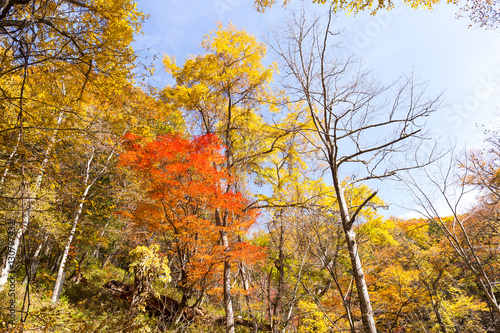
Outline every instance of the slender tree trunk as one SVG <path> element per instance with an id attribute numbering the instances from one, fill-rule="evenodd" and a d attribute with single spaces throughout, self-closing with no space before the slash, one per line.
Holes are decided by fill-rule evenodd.
<path id="1" fill-rule="evenodd" d="M 51 302 L 55 304 L 58 300 L 63 286 L 64 280 L 64 269 L 65 265 L 73 238 L 76 231 L 76 228 L 80 219 L 85 201 L 91 188 L 99 178 L 106 169 L 109 162 L 114 154 L 116 143 L 108 157 L 104 165 L 101 169 L 95 176 L 92 181 L 89 182 L 91 164 L 95 155 L 95 150 L 96 149 L 92 148 L 92 153 L 87 163 L 86 174 L 84 183 L 85 189 L 80 199 L 80 203 L 73 222 L 72 228 L 69 235 L 59 267 L 57 276 L 52 295 Z"/>
<path id="2" fill-rule="evenodd" d="M 286 319 L 284 322 L 282 333 L 286 333 L 287 326 L 288 326 L 292 317 L 293 309 L 295 305 L 297 298 L 299 286 L 300 282 L 302 278 L 303 269 L 307 258 L 307 254 L 309 251 L 310 244 L 308 242 L 307 249 L 302 253 L 304 253 L 300 267 L 298 272 L 296 276 L 296 281 L 293 293 L 293 296 L 291 300 Z"/>
<path id="3" fill-rule="evenodd" d="M 59 299 L 63 284 L 64 284 L 65 272 L 64 270 L 69 251 L 81 214 L 83 210 L 83 207 L 89 191 L 94 182 L 89 183 L 90 170 L 93 158 L 94 158 L 94 150 L 87 163 L 85 179 L 84 183 L 85 189 L 79 200 L 80 202 L 74 218 L 73 224 L 64 249 L 61 260 L 59 266 L 56 280 L 54 286 L 52 294 L 51 302 L 56 303 Z"/>
<path id="4" fill-rule="evenodd" d="M 50 267 L 51 272 L 54 273 L 56 272 L 62 257 L 62 252 L 58 250 L 56 255 L 53 261 L 51 262 L 55 263 Z"/>
<path id="5" fill-rule="evenodd" d="M 355 325 L 352 314 L 350 301 L 348 299 L 349 294 L 351 293 L 352 279 L 345 293 L 343 291 L 338 278 L 336 270 L 336 267 L 338 259 L 338 255 L 340 251 L 341 247 L 341 233 L 344 231 L 339 229 L 337 232 L 337 241 L 335 254 L 335 258 L 331 262 L 327 263 L 327 268 L 336 286 L 338 291 L 340 294 L 342 299 L 342 303 L 346 312 L 346 316 L 349 323 L 351 333 L 356 333 Z"/>
<path id="6" fill-rule="evenodd" d="M 10 168 L 12 161 L 18 150 L 21 139 L 21 132 L 19 132 L 17 139 L 17 141 L 14 149 L 7 160 L 5 164 L 5 168 L 1 178 L 0 181 L 0 192 L 3 188 L 3 185 L 6 178 L 10 169 Z"/>
<path id="7" fill-rule="evenodd" d="M 245 298 L 245 302 L 247 306 L 250 317 L 252 321 L 252 326 L 253 332 L 257 332 L 258 328 L 257 320 L 252 309 L 251 304 L 251 300 L 249 295 L 248 292 L 250 288 L 249 278 L 246 271 L 245 265 L 241 262 L 239 265 L 239 271 L 242 284 L 245 291 L 246 292 L 244 298 Z M 238 236 L 238 241 L 242 243 L 243 240 L 241 236 Z"/>
<path id="8" fill-rule="evenodd" d="M 338 202 L 343 227 L 345 235 L 355 282 L 360 304 L 360 308 L 362 316 L 362 320 L 366 333 L 375 333 L 377 332 L 370 300 L 358 249 L 356 238 L 356 234 L 353 228 L 354 226 L 348 211 L 344 190 L 341 185 L 338 176 L 333 167 L 332 168 L 332 176 Z"/>
<path id="9" fill-rule="evenodd" d="M 448 331 L 445 324 L 444 323 L 443 319 L 439 310 L 439 304 L 436 303 L 432 297 L 431 298 L 431 299 L 433 310 L 436 316 L 436 318 L 442 332 L 444 333 L 448 333 Z"/>
<path id="10" fill-rule="evenodd" d="M 31 279 L 33 279 L 37 271 L 39 265 L 40 259 L 40 255 L 42 248 L 46 245 L 48 238 L 48 234 L 41 243 L 37 249 L 32 259 L 30 274 L 31 274 Z"/>
<path id="11" fill-rule="evenodd" d="M 35 199 L 41 186 L 42 181 L 45 174 L 45 169 L 48 163 L 50 154 L 55 144 L 59 127 L 65 115 L 61 112 L 57 119 L 57 125 L 50 139 L 49 144 L 44 154 L 44 158 L 41 165 L 35 183 L 34 191 L 27 191 L 28 197 L 22 205 L 27 209 L 23 209 L 21 226 L 17 231 L 9 251 L 9 257 L 16 258 L 22 236 L 28 227 L 30 222 L 32 210 L 36 199 Z M 0 275 L 0 291 L 2 291 L 6 283 L 12 267 L 14 267 L 14 261 L 9 261 L 7 259 Z"/>
<path id="12" fill-rule="evenodd" d="M 271 297 L 272 275 L 274 269 L 275 268 L 271 267 L 268 274 L 267 279 L 267 305 L 268 303 L 267 310 L 267 314 L 271 323 L 272 320 L 272 299 Z"/>
<path id="13" fill-rule="evenodd" d="M 224 262 L 224 272 L 223 281 L 224 297 L 226 316 L 226 333 L 234 333 L 234 316 L 232 303 L 231 292 L 231 264 L 227 258 Z M 229 244 L 228 239 L 227 232 L 221 230 L 221 236 L 222 244 L 227 251 L 229 248 Z"/>
<path id="14" fill-rule="evenodd" d="M 72 228 L 68 237 L 59 267 L 57 276 L 56 280 L 52 294 L 51 302 L 55 303 L 58 301 L 62 288 L 64 281 L 64 270 L 70 247 L 76 231 L 76 228 L 80 219 L 81 214 L 83 210 L 84 203 L 87 197 L 91 185 L 87 185 L 83 194 L 80 199 L 80 203 L 73 222 Z"/>
<path id="15" fill-rule="evenodd" d="M 92 257 L 98 258 L 97 257 L 99 251 L 100 245 L 101 247 L 101 242 L 99 241 L 95 249 L 92 254 Z M 104 235 L 110 221 L 110 219 L 108 218 L 105 225 L 102 230 L 100 236 L 100 238 L 101 240 Z"/>
<path id="16" fill-rule="evenodd" d="M 7 259 L 4 264 L 0 278 L 0 291 L 2 291 L 4 287 L 8 280 L 9 275 L 12 268 L 14 267 L 15 261 L 20 244 L 22 235 L 28 226 L 31 213 L 31 206 L 27 206 L 29 207 L 23 212 L 22 225 L 17 231 L 11 246 L 9 247 Z"/>
<path id="17" fill-rule="evenodd" d="M 284 228 L 282 220 L 280 225 L 279 246 L 279 250 L 278 259 L 275 264 L 277 268 L 278 276 L 278 282 L 277 293 L 275 298 L 273 302 L 272 317 L 270 318 L 271 326 L 273 332 L 279 331 L 279 327 L 281 312 L 281 301 L 283 296 L 284 280 L 284 253 L 283 249 L 284 245 Z"/>
<path id="18" fill-rule="evenodd" d="M 373 316 L 373 311 L 371 305 L 367 287 L 362 266 L 359 255 L 355 232 L 351 228 L 351 230 L 346 231 L 346 239 L 348 247 L 351 263 L 353 269 L 353 273 L 360 303 L 360 307 L 362 315 L 362 319 L 366 332 L 376 332 L 376 327 L 375 322 Z"/>

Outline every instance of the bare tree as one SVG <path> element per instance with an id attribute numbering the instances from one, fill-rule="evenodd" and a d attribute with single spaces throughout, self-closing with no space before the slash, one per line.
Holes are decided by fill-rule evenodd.
<path id="1" fill-rule="evenodd" d="M 319 157 L 325 162 L 329 171 L 338 204 L 338 211 L 345 236 L 360 304 L 363 324 L 366 332 L 376 332 L 374 317 L 360 259 L 354 226 L 358 214 L 376 195 L 377 191 L 367 196 L 363 203 L 357 206 L 350 205 L 345 195 L 346 190 L 355 183 L 394 176 L 399 171 L 417 167 L 418 163 L 413 163 L 417 148 L 425 138 L 423 131 L 426 118 L 438 108 L 439 97 L 430 100 L 424 96 L 425 85 L 416 83 L 413 77 L 405 77 L 388 86 L 384 86 L 374 81 L 369 72 L 363 70 L 357 61 L 352 58 L 343 59 L 335 53 L 343 50 L 330 40 L 340 34 L 331 32 L 332 12 L 329 13 L 325 23 L 319 18 L 309 23 L 303 14 L 292 16 L 285 29 L 285 34 L 275 33 L 272 47 L 283 61 L 282 71 L 285 88 L 294 101 L 303 104 L 303 116 L 309 119 L 311 126 L 302 133 L 316 149 Z"/>
<path id="2" fill-rule="evenodd" d="M 414 208 L 420 215 L 424 216 L 441 230 L 459 259 L 470 274 L 475 277 L 479 289 L 483 294 L 490 308 L 493 322 L 497 330 L 500 317 L 500 310 L 498 280 L 500 276 L 495 266 L 500 257 L 498 242 L 500 238 L 499 187 L 499 169 L 500 156 L 498 152 L 499 144 L 498 137 L 493 136 L 488 141 L 490 147 L 482 152 L 474 152 L 462 154 L 460 159 L 451 150 L 447 164 L 434 166 L 432 170 L 426 169 L 422 170 L 422 175 L 408 174 L 403 178 L 419 208 Z M 470 196 L 479 193 L 479 202 L 472 207 L 469 200 Z M 424 183 L 422 179 L 428 180 L 429 184 Z"/>

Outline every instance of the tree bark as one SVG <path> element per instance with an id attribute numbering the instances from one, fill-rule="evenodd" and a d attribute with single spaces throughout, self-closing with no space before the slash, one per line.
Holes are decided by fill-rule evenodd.
<path id="1" fill-rule="evenodd" d="M 21 139 L 21 132 L 19 132 L 14 150 L 12 152 L 7 160 L 5 164 L 5 169 L 0 180 L 0 192 L 3 188 L 3 185 L 6 178 L 8 174 L 12 161 L 18 150 Z"/>
<path id="2" fill-rule="evenodd" d="M 246 292 L 248 292 L 250 287 L 245 267 L 244 265 L 240 263 L 240 275 L 242 282 L 243 287 Z M 251 306 L 251 301 L 248 293 L 245 293 L 245 294 L 244 298 L 247 305 L 248 310 L 251 320 L 256 324 L 252 327 L 255 333 L 256 329 L 257 331 L 256 319 Z"/>
<path id="3" fill-rule="evenodd" d="M 231 294 L 231 264 L 227 258 L 224 262 L 224 274 L 223 279 L 224 299 L 226 315 L 226 333 L 234 333 L 234 324 L 235 326 L 233 308 Z M 229 247 L 228 239 L 227 232 L 221 230 L 221 236 L 222 244 L 228 251 Z"/>
<path id="4" fill-rule="evenodd" d="M 80 219 L 81 214 L 83 210 L 83 207 L 89 191 L 92 185 L 93 184 L 89 184 L 85 189 L 80 199 L 80 203 L 73 222 L 72 228 L 68 237 L 62 257 L 59 267 L 57 277 L 54 286 L 52 294 L 51 302 L 55 303 L 58 301 L 62 288 L 64 281 L 64 270 L 66 262 L 75 232 L 76 232 L 76 228 Z M 89 160 L 89 168 L 91 162 Z"/>
<path id="5" fill-rule="evenodd" d="M 335 171 L 335 169 L 332 165 L 332 176 L 337 199 L 339 206 L 340 214 L 350 258 L 354 278 L 359 299 L 363 325 L 366 333 L 375 333 L 377 332 L 369 295 L 360 258 L 356 238 L 356 234 L 353 228 L 353 223 L 349 214 L 345 197 L 344 189 L 340 183 L 338 175 Z"/>
<path id="6" fill-rule="evenodd" d="M 114 154 L 117 142 L 108 156 L 104 165 L 89 183 L 91 165 L 95 155 L 95 148 L 92 147 L 92 153 L 87 163 L 85 179 L 84 183 L 85 189 L 83 193 L 80 198 L 80 202 L 73 222 L 72 228 L 68 237 L 61 262 L 59 266 L 58 272 L 52 295 L 51 302 L 55 304 L 58 300 L 63 286 L 64 280 L 64 269 L 67 258 L 72 241 L 79 221 L 82 213 L 84 204 L 87 197 L 90 189 L 104 172 L 107 168 L 109 162 Z"/>
<path id="7" fill-rule="evenodd" d="M 271 324 L 273 331 L 279 331 L 280 318 L 281 314 L 281 303 L 283 295 L 284 283 L 284 249 L 283 251 L 284 243 L 284 229 L 283 222 L 280 217 L 280 231 L 279 240 L 278 259 L 275 263 L 277 268 L 278 276 L 278 280 L 277 293 L 273 302 L 272 317 L 270 318 Z"/>
<path id="8" fill-rule="evenodd" d="M 27 207 L 22 211 L 22 222 L 21 226 L 17 231 L 9 251 L 9 257 L 15 259 L 12 261 L 6 260 L 0 276 L 0 290 L 1 292 L 7 282 L 10 271 L 14 264 L 20 244 L 22 236 L 28 227 L 31 219 L 31 215 L 36 199 L 36 197 L 41 186 L 42 181 L 45 174 L 45 170 L 48 163 L 50 154 L 55 144 L 59 127 L 65 115 L 61 112 L 57 119 L 57 123 L 46 150 L 44 154 L 44 158 L 41 164 L 35 183 L 33 191 L 27 191 L 28 197 L 27 199 L 23 199 L 23 207 Z"/>

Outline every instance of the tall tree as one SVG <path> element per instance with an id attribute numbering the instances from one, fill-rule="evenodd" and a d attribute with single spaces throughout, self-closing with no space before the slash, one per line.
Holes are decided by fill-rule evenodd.
<path id="1" fill-rule="evenodd" d="M 60 261 L 57 275 L 52 294 L 51 302 L 56 303 L 60 297 L 66 273 L 65 268 L 68 255 L 71 246 L 78 226 L 82 218 L 84 205 L 88 200 L 92 188 L 100 178 L 109 166 L 112 159 L 115 153 L 115 147 L 111 147 L 110 152 L 96 152 L 96 147 L 90 147 L 83 176 L 83 190 L 78 200 L 78 204 L 73 215 L 73 220 L 69 234 L 65 243 L 64 250 Z M 100 157 L 95 155 L 106 155 L 102 160 L 100 165 L 96 168 L 95 166 L 96 162 Z"/>
<path id="2" fill-rule="evenodd" d="M 283 61 L 284 83 L 286 89 L 293 98 L 303 103 L 303 116 L 309 119 L 311 127 L 306 131 L 311 138 L 311 145 L 319 152 L 319 156 L 326 164 L 329 170 L 337 201 L 339 214 L 346 240 L 359 299 L 363 323 L 366 332 L 376 332 L 376 328 L 359 252 L 354 226 L 360 210 L 370 203 L 376 195 L 377 191 L 365 197 L 359 205 L 353 205 L 346 199 L 346 192 L 353 184 L 374 179 L 383 179 L 395 175 L 398 171 L 419 166 L 410 162 L 414 160 L 412 155 L 420 141 L 426 137 L 421 133 L 426 117 L 437 108 L 438 99 L 427 99 L 424 95 L 424 89 L 410 77 L 390 86 L 385 87 L 373 81 L 368 72 L 364 71 L 351 59 L 342 59 L 335 54 L 336 48 L 330 39 L 336 35 L 331 29 L 333 15 L 331 10 L 324 25 L 318 18 L 311 23 L 306 21 L 304 14 L 294 16 L 288 24 L 285 35 L 275 35 L 276 43 L 273 47 Z M 390 93 L 395 94 L 391 99 Z"/>
<path id="3" fill-rule="evenodd" d="M 175 266 L 172 270 L 172 275 L 178 275 L 178 284 L 183 296 L 180 304 L 179 317 L 197 290 L 201 292 L 195 302 L 199 303 L 210 285 L 228 263 L 232 265 L 239 262 L 252 262 L 261 257 L 262 251 L 246 242 L 236 242 L 237 237 L 242 237 L 255 220 L 255 213 L 246 209 L 246 201 L 241 193 L 226 190 L 235 180 L 224 167 L 225 161 L 219 141 L 214 135 L 205 135 L 197 137 L 192 140 L 184 139 L 177 135 L 170 134 L 158 137 L 156 140 L 140 144 L 140 137 L 128 135 L 127 152 L 121 155 L 121 163 L 130 168 L 139 176 L 147 194 L 145 200 L 136 203 L 136 207 L 132 212 L 126 213 L 136 224 L 148 227 L 154 234 L 162 238 Z M 220 241 L 222 231 L 227 238 L 226 245 Z M 223 227 L 217 219 L 221 217 L 224 213 L 225 223 Z M 227 246 L 231 241 L 231 249 Z"/>
<path id="4" fill-rule="evenodd" d="M 220 24 L 218 30 L 204 38 L 202 45 L 208 53 L 187 60 L 180 68 L 172 57 L 165 57 L 164 62 L 166 69 L 174 78 L 176 82 L 175 87 L 167 86 L 163 91 L 164 100 L 174 108 L 181 109 L 195 131 L 204 134 L 215 133 L 221 140 L 225 147 L 225 168 L 230 174 L 238 177 L 239 182 L 234 182 L 227 186 L 226 191 L 240 192 L 245 190 L 244 181 L 248 180 L 248 175 L 257 170 L 262 162 L 262 158 L 271 152 L 281 137 L 286 136 L 287 132 L 273 130 L 265 124 L 262 113 L 263 106 L 273 111 L 277 110 L 278 99 L 269 86 L 275 68 L 274 64 L 267 67 L 262 64 L 262 60 L 266 53 L 265 46 L 243 30 L 239 30 L 230 24 L 225 30 Z M 231 263 L 227 261 L 224 267 L 224 295 L 228 333 L 234 332 L 234 322 L 231 295 Z M 229 226 L 227 211 L 217 210 L 214 215 L 220 229 L 223 246 L 229 248 L 229 241 L 225 229 Z"/>

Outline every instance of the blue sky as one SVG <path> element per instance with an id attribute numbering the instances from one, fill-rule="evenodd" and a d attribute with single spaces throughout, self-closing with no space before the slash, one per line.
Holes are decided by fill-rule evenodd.
<path id="1" fill-rule="evenodd" d="M 343 43 L 350 52 L 362 58 L 367 68 L 371 68 L 376 76 L 383 81 L 389 82 L 401 75 L 415 70 L 416 76 L 429 83 L 428 94 L 434 95 L 444 92 L 444 99 L 448 106 L 435 115 L 428 124 L 437 141 L 448 142 L 448 136 L 462 145 L 467 141 L 467 147 L 478 147 L 483 138 L 477 126 L 491 127 L 498 119 L 493 114 L 500 104 L 500 31 L 489 31 L 478 28 L 468 28 L 469 22 L 465 19 L 455 19 L 459 6 L 441 4 L 433 10 L 414 10 L 397 3 L 392 11 L 379 13 L 374 17 L 365 12 L 352 17 L 339 12 L 334 28 L 343 31 Z M 156 64 L 156 71 L 149 83 L 161 88 L 171 80 L 160 65 L 163 54 L 175 55 L 180 63 L 190 54 L 197 54 L 203 51 L 199 46 L 204 35 L 215 29 L 217 20 L 225 24 L 232 22 L 239 28 L 243 27 L 262 41 L 271 27 L 279 27 L 293 8 L 299 9 L 304 6 L 308 15 L 327 12 L 328 6 L 294 0 L 286 9 L 276 6 L 262 14 L 253 9 L 253 2 L 248 0 L 168 0 L 140 0 L 138 8 L 150 16 L 143 26 L 144 35 L 137 36 L 134 46 L 145 60 Z M 381 195 L 391 196 L 389 188 L 382 188 Z M 154 62 L 152 55 L 158 55 Z M 395 215 L 402 212 L 394 210 Z"/>

